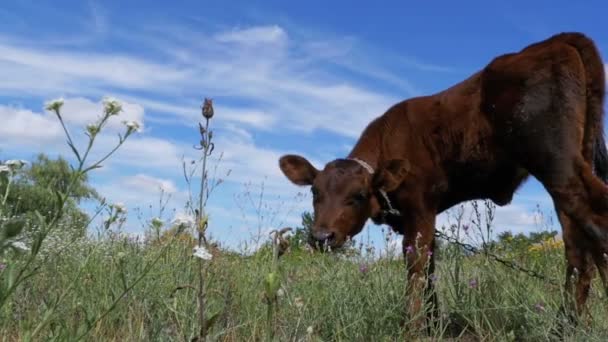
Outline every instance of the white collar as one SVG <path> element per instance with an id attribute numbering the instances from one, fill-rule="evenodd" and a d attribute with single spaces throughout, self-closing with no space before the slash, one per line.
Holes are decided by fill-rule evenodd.
<path id="1" fill-rule="evenodd" d="M 375 174 L 373 173 L 375 172 L 372 166 L 366 162 L 360 159 L 356 158 L 347 158 L 354 161 L 358 163 L 371 174 Z"/>
<path id="2" fill-rule="evenodd" d="M 401 216 L 401 214 L 397 209 L 393 207 L 386 191 L 382 189 L 378 189 L 378 191 L 381 195 L 385 201 L 388 207 L 388 210 L 383 210 L 383 216 L 385 216 L 389 214 L 397 216 Z M 375 172 L 372 166 L 368 163 L 363 160 L 356 158 L 347 158 L 356 162 L 370 173 L 372 176 Z"/>

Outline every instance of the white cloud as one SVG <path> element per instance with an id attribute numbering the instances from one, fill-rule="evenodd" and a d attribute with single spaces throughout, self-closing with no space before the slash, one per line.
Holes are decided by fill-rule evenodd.
<path id="1" fill-rule="evenodd" d="M 559 225 L 551 225 L 551 217 L 554 213 L 550 212 L 540 215 L 532 206 L 528 207 L 518 203 L 517 198 L 514 202 L 508 205 L 502 207 L 498 206 L 494 209 L 492 224 L 492 238 L 494 238 L 500 233 L 506 231 L 510 231 L 515 234 L 524 232 L 539 231 L 549 229 L 560 230 Z M 460 210 L 460 204 L 441 214 L 437 218 L 436 227 L 449 229 L 452 224 L 456 224 L 456 218 Z M 472 201 L 463 203 L 464 212 L 461 223 L 474 227 L 473 220 L 475 217 Z M 485 228 L 488 217 L 487 212 L 482 201 L 477 201 L 479 205 L 479 209 L 481 216 L 481 226 L 484 231 L 484 237 L 486 233 Z M 476 228 L 469 231 L 469 237 L 475 241 L 479 241 L 479 230 Z M 552 206 L 547 207 L 552 209 Z"/>
<path id="2" fill-rule="evenodd" d="M 162 191 L 172 196 L 172 200 L 171 204 L 178 204 L 183 205 L 186 194 L 180 191 L 172 180 L 141 173 L 136 175 L 120 177 L 101 183 L 95 184 L 96 188 L 101 196 L 105 197 L 109 203 L 118 202 L 124 202 L 128 208 L 140 207 L 144 208 L 150 205 L 157 205 Z"/>
<path id="3" fill-rule="evenodd" d="M 177 191 L 177 188 L 173 181 L 159 178 L 144 174 L 137 174 L 133 176 L 125 177 L 123 181 L 123 184 L 132 189 L 138 191 L 149 191 L 152 189 L 156 191 L 161 190 L 168 193 L 173 193 Z"/>
<path id="4" fill-rule="evenodd" d="M 537 216 L 528 209 L 516 204 L 511 204 L 504 207 L 497 208 L 496 213 L 495 224 L 503 229 L 520 229 L 523 227 L 533 227 L 538 223 Z"/>
<path id="5" fill-rule="evenodd" d="M 41 113 L 22 108 L 0 105 L 0 120 L 3 124 L 0 128 L 0 134 L 4 139 L 0 143 L 15 145 L 20 144 L 42 146 L 51 142 L 56 143 L 64 141 L 64 134 L 58 119 L 54 113 L 46 112 Z M 84 98 L 79 97 L 75 98 L 65 98 L 61 113 L 63 120 L 77 135 L 76 130 L 84 130 L 85 126 L 98 120 L 102 112 L 102 106 L 101 101 L 96 103 Z M 124 131 L 126 130 L 122 121 L 127 120 L 132 120 L 144 123 L 144 111 L 142 106 L 133 103 L 123 102 L 123 110 L 120 115 L 111 117 L 106 125 L 106 129 Z"/>
<path id="6" fill-rule="evenodd" d="M 6 147 L 11 145 L 32 146 L 41 147 L 50 142 L 56 141 L 62 134 L 62 129 L 55 117 L 47 114 L 36 113 L 30 110 L 14 107 L 0 105 L 0 121 L 3 125 L 0 125 L 0 146 Z"/>
<path id="7" fill-rule="evenodd" d="M 134 135 L 130 137 L 116 153 L 110 162 L 124 165 L 142 167 L 151 167 L 157 172 L 165 172 L 175 170 L 175 173 L 179 173 L 181 166 L 181 156 L 189 151 L 191 147 L 186 145 L 182 146 L 176 144 L 168 140 L 159 138 Z M 113 136 L 107 135 L 100 139 L 100 144 L 104 148 L 96 150 L 95 157 L 107 151 L 109 147 L 116 144 L 117 138 Z"/>
<path id="8" fill-rule="evenodd" d="M 220 42 L 237 43 L 244 45 L 275 44 L 283 44 L 287 39 L 287 33 L 280 27 L 276 25 L 270 26 L 260 26 L 243 29 L 237 29 L 227 32 L 223 32 L 215 36 L 216 40 Z"/>
<path id="9" fill-rule="evenodd" d="M 0 147 L 14 154 L 27 153 L 31 151 L 49 153 L 53 154 L 58 153 L 71 156 L 63 130 L 55 114 L 46 111 L 41 113 L 22 108 L 5 106 L 0 105 L 0 140 Z M 150 136 L 145 133 L 133 133 L 129 138 L 110 160 L 103 164 L 123 165 L 141 167 L 152 167 L 161 172 L 173 171 L 179 172 L 181 165 L 181 155 L 188 155 L 192 150 L 190 145 L 178 144 L 168 140 Z M 78 149 L 82 151 L 86 145 L 87 139 L 84 133 L 86 124 L 97 121 L 102 111 L 102 102 L 94 102 L 84 98 L 66 98 L 65 103 L 61 112 L 64 119 Z M 123 111 L 117 116 L 113 116 L 109 119 L 105 129 L 98 136 L 88 159 L 89 163 L 97 160 L 110 151 L 118 142 L 117 132 L 124 133 L 126 129 L 122 121 L 131 120 L 143 122 L 145 116 L 143 107 L 138 104 L 123 101 Z"/>
<path id="10" fill-rule="evenodd" d="M 198 118 L 199 106 L 190 102 L 202 94 L 227 97 L 247 104 L 227 106 L 221 98 L 216 101 L 218 115 L 223 115 L 223 120 L 242 124 L 259 129 L 286 128 L 298 132 L 322 129 L 355 138 L 369 121 L 382 113 L 398 99 L 366 88 L 343 78 L 336 79 L 328 69 L 332 66 L 316 58 L 319 46 L 331 46 L 335 41 L 317 41 L 310 49 L 306 41 L 291 39 L 283 28 L 275 25 L 257 26 L 217 33 L 201 43 L 179 48 L 185 50 L 183 58 L 176 58 L 166 51 L 172 51 L 175 43 L 167 33 L 157 33 L 155 37 L 137 38 L 137 42 L 149 57 L 145 58 L 121 53 L 107 54 L 24 46 L 14 42 L 0 42 L 0 90 L 9 93 L 55 94 L 59 92 L 99 96 L 103 88 L 112 87 L 126 93 L 132 90 L 145 90 L 145 96 L 138 95 L 137 101 L 147 108 L 161 111 L 184 119 L 181 123 L 189 123 L 190 118 Z M 252 47 L 251 44 L 267 44 L 262 47 Z M 180 32 L 182 41 L 189 35 Z M 167 53 L 174 58 L 167 61 Z M 168 94 L 180 94 L 176 98 Z M 195 41 L 201 41 L 197 34 Z"/>
<path id="11" fill-rule="evenodd" d="M 83 127 L 98 120 L 103 112 L 103 106 L 102 101 L 94 102 L 81 97 L 66 99 L 61 111 L 63 118 L 70 124 L 78 125 Z M 106 128 L 114 130 L 125 131 L 125 127 L 122 121 L 136 121 L 143 124 L 144 120 L 144 108 L 138 104 L 122 101 L 118 99 L 122 105 L 122 110 L 119 115 L 110 117 L 107 123 Z"/>
<path id="12" fill-rule="evenodd" d="M 277 117 L 269 112 L 257 109 L 239 108 L 222 105 L 214 105 L 215 112 L 220 123 L 228 122 L 228 125 L 240 124 L 259 129 L 270 129 L 278 122 Z M 173 117 L 176 116 L 182 119 L 182 124 L 192 125 L 202 119 L 200 105 L 194 104 L 187 106 L 168 103 L 150 99 L 134 97 L 129 97 L 134 101 L 142 104 L 145 108 L 166 114 L 170 114 L 170 118 L 164 120 L 160 119 L 159 121 L 170 121 L 175 122 Z"/>
<path id="13" fill-rule="evenodd" d="M 78 90 L 84 83 L 84 88 L 91 88 L 96 84 L 118 86 L 124 89 L 145 89 L 152 85 L 156 88 L 162 88 L 167 84 L 185 80 L 188 76 L 188 71 L 131 56 L 80 52 L 29 48 L 0 42 L 0 85 L 0 89 L 12 90 L 23 89 L 31 92 L 29 88 L 47 91 L 54 88 Z M 36 84 L 42 82 L 42 87 Z"/>

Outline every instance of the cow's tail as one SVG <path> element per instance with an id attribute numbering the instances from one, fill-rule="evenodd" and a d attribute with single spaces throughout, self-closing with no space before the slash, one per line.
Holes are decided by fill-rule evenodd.
<path id="1" fill-rule="evenodd" d="M 602 179 L 604 183 L 608 184 L 608 152 L 607 150 L 603 132 L 600 132 L 596 138 L 595 142 L 594 157 L 593 161 L 594 171 L 597 176 Z"/>
<path id="2" fill-rule="evenodd" d="M 603 126 L 603 118 L 604 114 L 603 110 L 606 84 L 604 65 L 599 52 L 593 41 L 584 35 L 579 33 L 563 33 L 550 38 L 562 41 L 567 44 L 573 47 L 578 51 L 585 69 L 587 103 L 586 124 L 584 138 L 583 154 L 587 160 L 593 160 L 593 168 L 596 175 L 603 180 L 604 183 L 608 183 L 608 153 L 605 142 Z"/>

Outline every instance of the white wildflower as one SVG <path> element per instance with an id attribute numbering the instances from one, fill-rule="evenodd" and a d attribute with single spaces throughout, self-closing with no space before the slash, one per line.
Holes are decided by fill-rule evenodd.
<path id="1" fill-rule="evenodd" d="M 104 106 L 104 110 L 107 115 L 115 115 L 119 114 L 122 110 L 122 105 L 117 99 L 110 97 L 104 97 L 102 101 L 102 102 Z"/>
<path id="2" fill-rule="evenodd" d="M 126 212 L 126 209 L 123 203 L 119 202 L 118 202 L 111 205 L 111 208 L 115 209 L 117 213 L 122 213 Z"/>
<path id="3" fill-rule="evenodd" d="M 139 122 L 135 121 L 123 121 L 129 132 L 133 132 L 134 131 L 139 132 L 141 126 Z"/>
<path id="4" fill-rule="evenodd" d="M 15 248 L 20 250 L 26 252 L 30 250 L 26 245 L 24 242 L 20 241 L 14 241 L 16 242 L 12 242 L 12 246 Z"/>
<path id="5" fill-rule="evenodd" d="M 193 256 L 205 260 L 211 260 L 212 258 L 212 254 L 203 246 L 198 246 L 194 248 Z"/>
<path id="6" fill-rule="evenodd" d="M 306 330 L 308 335 L 312 335 L 314 330 L 313 331 L 313 327 L 312 326 L 308 326 Z"/>
<path id="7" fill-rule="evenodd" d="M 54 111 L 57 112 L 60 110 L 64 103 L 64 99 L 63 98 L 59 98 L 46 102 L 45 104 L 45 108 L 50 111 Z"/>
<path id="8" fill-rule="evenodd" d="M 178 226 L 182 226 L 190 227 L 194 226 L 195 219 L 190 215 L 182 213 L 178 213 L 175 217 L 173 221 L 173 224 Z"/>
<path id="9" fill-rule="evenodd" d="M 294 303 L 297 308 L 300 309 L 304 306 L 304 302 L 302 298 L 301 297 L 297 297 L 294 299 Z"/>
<path id="10" fill-rule="evenodd" d="M 280 287 L 277 291 L 277 296 L 279 297 L 283 297 L 285 295 L 285 291 L 281 288 Z"/>
<path id="11" fill-rule="evenodd" d="M 20 169 L 27 164 L 27 161 L 23 160 L 8 160 L 3 164 L 7 166 L 12 170 L 18 170 Z"/>

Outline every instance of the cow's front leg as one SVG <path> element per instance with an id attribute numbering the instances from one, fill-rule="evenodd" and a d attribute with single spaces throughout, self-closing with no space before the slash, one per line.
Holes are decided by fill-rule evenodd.
<path id="1" fill-rule="evenodd" d="M 409 319 L 414 322 L 416 327 L 422 329 L 425 325 L 425 318 L 432 322 L 437 316 L 437 300 L 434 288 L 434 230 L 435 216 L 428 215 L 428 219 L 411 221 L 410 224 L 405 226 L 403 242 L 403 251 L 408 274 L 407 293 L 407 310 L 409 314 Z M 424 308 L 425 298 L 430 307 Z M 432 325 L 428 325 L 429 330 Z"/>

